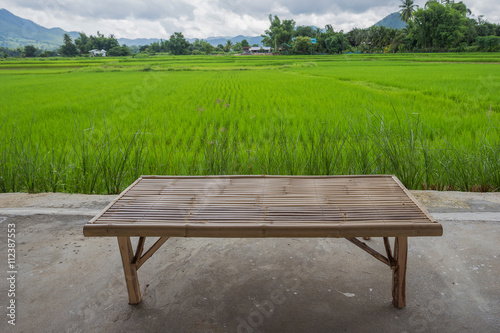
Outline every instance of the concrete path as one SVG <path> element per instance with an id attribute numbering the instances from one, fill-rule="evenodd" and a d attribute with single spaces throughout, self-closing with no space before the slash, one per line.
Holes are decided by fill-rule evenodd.
<path id="1" fill-rule="evenodd" d="M 376 332 L 500 332 L 500 193 L 478 194 L 450 192 L 414 191 L 415 195 L 444 226 L 444 237 L 410 238 L 407 297 L 407 309 L 395 310 L 391 304 L 391 272 L 388 268 L 345 240 L 340 239 L 171 239 L 138 271 L 144 301 L 138 306 L 129 306 L 116 239 L 111 238 L 83 238 L 82 226 L 110 202 L 114 196 L 95 196 L 59 194 L 0 194 L 0 296 L 0 332 Z M 10 274 L 7 260 L 9 234 L 15 234 L 16 273 Z M 8 309 L 11 300 L 15 300 L 15 326 L 9 324 Z M 383 249 L 381 239 L 371 239 L 370 246 Z"/>

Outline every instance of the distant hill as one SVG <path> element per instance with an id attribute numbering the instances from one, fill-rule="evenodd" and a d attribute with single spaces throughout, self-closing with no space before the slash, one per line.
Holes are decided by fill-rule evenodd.
<path id="1" fill-rule="evenodd" d="M 46 28 L 26 19 L 17 16 L 5 9 L 0 9 L 0 47 L 15 48 L 29 45 L 48 50 L 56 49 L 63 44 L 63 36 L 65 32 L 71 36 L 73 40 L 79 37 L 79 33 L 75 31 L 67 32 L 60 28 Z M 258 36 L 244 36 L 240 35 L 235 37 L 211 37 L 204 39 L 214 46 L 221 44 L 225 45 L 227 40 L 231 40 L 232 43 L 241 42 L 244 38 L 251 44 L 256 44 L 260 45 L 262 41 L 262 37 Z M 117 42 L 131 46 L 136 46 L 147 45 L 161 40 L 156 38 L 145 38 L 135 39 L 119 38 Z M 189 37 L 188 41 L 192 43 L 195 39 Z"/>
<path id="2" fill-rule="evenodd" d="M 388 28 L 402 29 L 406 27 L 406 23 L 400 19 L 400 13 L 399 15 L 398 11 L 387 16 L 383 19 L 375 24 L 374 26 L 384 26 Z"/>
<path id="3" fill-rule="evenodd" d="M 45 49 L 54 49 L 60 46 L 63 42 L 63 35 L 67 32 L 59 28 L 53 28 L 49 29 L 39 25 L 29 20 L 17 16 L 4 9 L 0 9 L 0 46 L 10 48 L 22 47 L 26 45 L 31 45 Z M 73 39 L 79 36 L 77 32 L 73 31 L 74 32 L 68 32 Z"/>
<path id="4" fill-rule="evenodd" d="M 214 46 L 221 44 L 225 45 L 228 39 L 229 40 L 234 44 L 238 42 L 241 42 L 244 38 L 248 41 L 250 45 L 256 44 L 261 45 L 263 37 L 259 36 L 249 36 L 237 35 L 239 36 L 231 37 L 209 37 L 205 39 L 207 42 Z M 191 42 L 195 40 L 193 39 L 187 39 Z"/>
<path id="5" fill-rule="evenodd" d="M 26 19 L 17 16 L 5 9 L 0 9 L 0 47 L 15 48 L 27 45 L 31 45 L 48 50 L 55 49 L 62 45 L 64 33 L 68 33 L 73 40 L 79 37 L 79 33 L 75 31 L 67 32 L 60 28 L 46 28 Z M 214 46 L 221 44 L 225 45 L 228 39 L 234 44 L 245 39 L 252 45 L 254 44 L 261 45 L 262 41 L 262 36 L 247 36 L 239 35 L 234 37 L 227 37 L 223 36 L 203 38 L 209 43 Z M 399 13 L 396 12 L 389 15 L 374 25 L 377 26 L 384 26 L 390 28 L 403 29 L 407 24 L 399 18 Z M 147 45 L 161 40 L 157 38 L 141 38 L 137 39 L 119 38 L 117 42 L 131 46 L 136 46 Z M 186 38 L 190 43 L 194 42 L 196 38 Z"/>
<path id="6" fill-rule="evenodd" d="M 244 39 L 248 41 L 250 45 L 255 44 L 260 45 L 262 41 L 262 37 L 258 36 L 247 36 L 239 35 L 235 37 L 215 37 L 201 38 L 209 43 L 214 46 L 221 44 L 226 45 L 227 40 L 231 40 L 232 44 L 240 42 Z M 128 46 L 137 46 L 148 45 L 154 42 L 158 42 L 161 40 L 157 38 L 143 38 L 135 39 L 119 38 L 118 41 L 121 44 L 125 44 Z M 197 38 L 186 38 L 187 42 L 193 43 Z"/>

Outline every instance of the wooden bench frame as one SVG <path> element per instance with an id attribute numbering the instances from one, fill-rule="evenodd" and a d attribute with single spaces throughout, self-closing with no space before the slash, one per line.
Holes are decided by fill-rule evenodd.
<path id="1" fill-rule="evenodd" d="M 349 236 L 348 240 L 391 268 L 392 270 L 392 289 L 393 305 L 398 308 L 404 308 L 406 305 L 406 280 L 407 258 L 407 237 L 396 237 L 394 243 L 394 254 L 393 256 L 388 236 L 383 238 L 387 256 L 381 254 L 356 238 Z M 141 301 L 141 296 L 137 272 L 142 265 L 170 238 L 168 237 L 161 237 L 144 253 L 144 245 L 147 237 L 140 237 L 135 253 L 133 249 L 130 237 L 117 237 L 122 260 L 125 277 L 129 298 L 129 304 L 139 304 Z"/>
<path id="2" fill-rule="evenodd" d="M 322 177 L 292 176 L 229 176 L 181 177 L 143 176 L 135 182 L 84 227 L 84 236 L 116 236 L 118 241 L 129 298 L 129 304 L 137 304 L 141 302 L 141 296 L 137 271 L 170 237 L 231 237 L 235 238 L 260 237 L 331 237 L 344 238 L 368 253 L 391 268 L 392 272 L 392 294 L 394 307 L 403 309 L 406 305 L 406 281 L 408 236 L 442 236 L 442 228 L 416 200 L 395 176 L 328 176 Z M 349 221 L 347 213 L 342 212 L 342 221 L 323 224 L 304 224 L 301 220 L 295 224 L 282 226 L 269 222 L 257 224 L 253 223 L 218 225 L 214 223 L 208 227 L 206 221 L 200 224 L 197 219 L 189 222 L 176 220 L 171 223 L 141 223 L 149 212 L 146 208 L 140 217 L 128 217 L 126 222 L 124 216 L 113 217 L 123 211 L 133 211 L 135 196 L 126 194 L 144 179 L 156 179 L 168 181 L 179 179 L 186 181 L 193 179 L 197 181 L 222 179 L 226 180 L 245 179 L 261 179 L 265 177 L 269 179 L 289 180 L 292 184 L 294 179 L 340 181 L 344 182 L 348 179 L 367 181 L 371 177 L 377 180 L 397 184 L 391 191 L 398 194 L 395 198 L 390 196 L 391 207 L 411 206 L 413 215 L 421 213 L 419 220 L 412 216 L 413 222 L 400 223 L 401 215 L 381 216 L 380 209 L 376 211 L 378 215 L 372 225 L 367 225 L 364 220 L 365 216 L 351 226 L 341 226 Z M 382 236 L 386 254 L 382 254 L 358 239 L 360 237 L 366 239 Z M 147 237 L 160 237 L 148 250 L 144 249 Z M 147 195 L 148 205 L 155 198 L 165 194 Z M 135 251 L 132 246 L 131 237 L 139 237 Z M 389 239 L 394 236 L 394 244 L 392 248 Z M 387 218 L 395 218 L 392 224 L 388 222 Z M 191 211 L 185 219 L 192 219 Z M 169 195 L 175 193 L 175 189 L 170 189 Z M 331 207 L 338 207 L 342 211 L 342 207 L 332 204 Z M 394 198 L 403 201 L 399 205 Z M 239 203 L 238 209 L 246 205 Z M 379 219 L 386 223 L 377 223 Z M 158 217 L 151 213 L 152 218 Z M 107 214 L 112 217 L 106 219 Z M 366 198 L 371 198 L 368 193 Z"/>

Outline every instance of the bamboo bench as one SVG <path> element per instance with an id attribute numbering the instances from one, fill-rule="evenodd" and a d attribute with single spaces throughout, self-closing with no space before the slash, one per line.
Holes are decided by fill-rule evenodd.
<path id="1" fill-rule="evenodd" d="M 137 271 L 162 245 L 170 237 L 223 237 L 239 238 L 278 237 L 322 237 L 345 238 L 393 269 L 392 286 L 393 305 L 398 308 L 405 307 L 407 251 L 407 238 L 418 236 L 442 236 L 442 228 L 416 200 L 395 176 L 378 175 L 374 176 L 156 176 L 142 176 L 123 192 L 99 214 L 84 226 L 83 232 L 86 237 L 104 236 L 117 237 L 123 265 L 130 304 L 138 304 L 141 300 Z M 386 255 L 381 254 L 361 241 L 357 238 L 383 237 Z M 146 237 L 160 237 L 145 253 L 144 251 Z M 139 237 L 136 250 L 132 248 L 131 237 Z M 393 249 L 388 237 L 395 237 Z"/>

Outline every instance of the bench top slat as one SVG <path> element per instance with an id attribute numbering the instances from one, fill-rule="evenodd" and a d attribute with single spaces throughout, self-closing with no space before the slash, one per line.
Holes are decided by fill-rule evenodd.
<path id="1" fill-rule="evenodd" d="M 394 176 L 376 175 L 369 176 L 142 176 L 123 192 L 99 214 L 84 226 L 84 236 L 166 236 L 189 237 L 357 237 L 442 236 L 442 227 Z"/>

